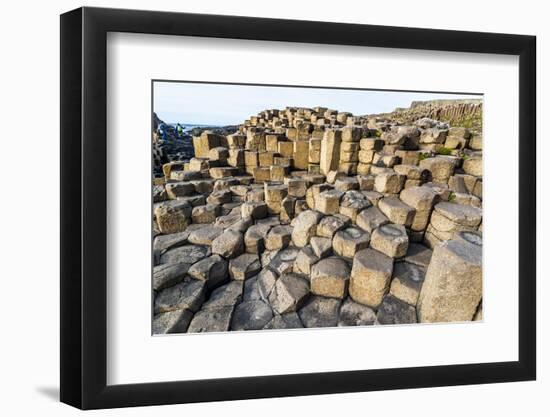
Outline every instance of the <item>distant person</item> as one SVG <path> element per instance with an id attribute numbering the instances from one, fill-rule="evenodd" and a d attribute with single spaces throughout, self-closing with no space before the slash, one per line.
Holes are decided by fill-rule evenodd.
<path id="1" fill-rule="evenodd" d="M 166 140 L 167 130 L 167 128 L 165 124 L 164 123 L 160 123 L 158 126 L 158 132 L 162 139 L 162 140 Z"/>
<path id="2" fill-rule="evenodd" d="M 182 137 L 183 137 L 184 132 L 184 128 L 178 123 L 176 126 L 176 131 L 178 139 Z"/>

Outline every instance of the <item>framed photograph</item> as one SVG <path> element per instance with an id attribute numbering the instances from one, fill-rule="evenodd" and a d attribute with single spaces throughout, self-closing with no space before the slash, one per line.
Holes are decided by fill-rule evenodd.
<path id="1" fill-rule="evenodd" d="M 83 409 L 181 403 L 533 380 L 536 375 L 536 334 L 535 37 L 515 35 L 210 15 L 90 8 L 81 8 L 61 15 L 61 401 Z"/>

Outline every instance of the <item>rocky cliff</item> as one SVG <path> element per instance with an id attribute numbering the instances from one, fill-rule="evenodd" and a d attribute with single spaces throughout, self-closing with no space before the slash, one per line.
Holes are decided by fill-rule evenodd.
<path id="1" fill-rule="evenodd" d="M 410 108 L 399 108 L 391 113 L 377 115 L 380 117 L 386 117 L 392 120 L 402 123 L 411 123 L 421 118 L 430 118 L 449 123 L 453 126 L 467 128 L 475 132 L 480 132 L 482 129 L 482 100 L 470 99 L 460 99 L 456 100 L 442 100 L 420 101 L 412 102 Z"/>

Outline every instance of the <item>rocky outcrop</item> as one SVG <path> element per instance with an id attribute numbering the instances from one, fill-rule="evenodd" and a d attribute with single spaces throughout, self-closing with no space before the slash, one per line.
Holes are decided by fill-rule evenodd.
<path id="1" fill-rule="evenodd" d="M 360 116 L 320 107 L 265 110 L 249 118 L 233 132 L 201 130 L 188 140 L 193 149 L 189 158 L 175 158 L 161 165 L 153 185 L 154 251 L 153 285 L 154 305 L 153 332 L 157 334 L 181 332 L 211 332 L 314 327 L 382 325 L 481 320 L 482 288 L 482 136 L 463 126 L 454 126 L 452 117 L 481 113 L 481 103 L 460 103 L 415 104 L 400 115 Z"/>

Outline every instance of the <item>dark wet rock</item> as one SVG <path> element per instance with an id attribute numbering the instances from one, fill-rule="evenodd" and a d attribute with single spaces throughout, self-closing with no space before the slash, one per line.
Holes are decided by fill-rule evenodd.
<path id="1" fill-rule="evenodd" d="M 235 308 L 232 319 L 231 330 L 261 330 L 273 317 L 273 313 L 269 305 L 263 301 L 259 300 L 247 301 L 241 303 Z"/>
<path id="2" fill-rule="evenodd" d="M 180 283 L 168 288 L 161 290 L 157 295 L 155 299 L 154 308 L 155 313 L 162 313 L 170 311 L 185 309 L 192 311 L 197 311 L 203 303 L 205 292 L 205 282 L 194 280 L 188 278 Z"/>
<path id="3" fill-rule="evenodd" d="M 337 326 L 338 320 L 338 312 L 340 307 L 341 301 L 337 299 L 317 296 L 312 296 L 308 301 L 298 312 L 298 314 L 304 326 L 309 328 L 322 327 L 333 327 Z"/>

